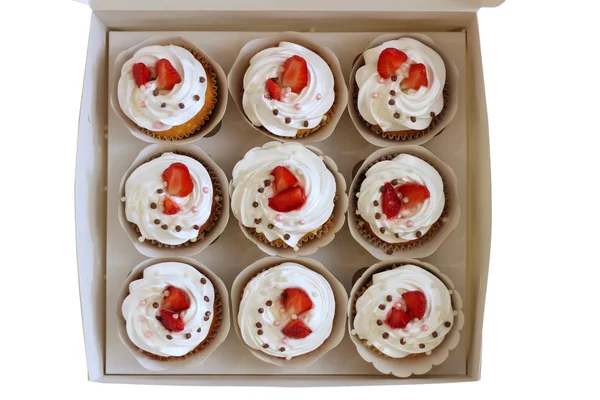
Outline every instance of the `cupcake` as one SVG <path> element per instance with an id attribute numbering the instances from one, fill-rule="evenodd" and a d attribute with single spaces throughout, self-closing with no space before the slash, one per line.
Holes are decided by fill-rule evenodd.
<path id="1" fill-rule="evenodd" d="M 345 194 L 345 183 L 332 160 L 323 156 L 317 149 L 306 147 L 299 143 L 288 143 L 270 142 L 260 147 L 252 148 L 234 167 L 231 185 L 231 199 L 232 211 L 246 235 L 264 251 L 270 254 L 307 254 L 314 253 L 318 247 L 327 244 L 344 222 L 344 213 L 347 207 L 347 198 Z"/>
<path id="2" fill-rule="evenodd" d="M 118 106 L 133 129 L 141 133 L 143 139 L 149 141 L 183 141 L 187 138 L 197 138 L 207 133 L 215 123 L 208 123 L 213 117 L 216 105 L 222 98 L 219 91 L 227 88 L 219 88 L 219 74 L 223 75 L 222 71 L 205 55 L 188 43 L 181 40 L 172 40 L 173 44 L 153 44 L 139 47 L 132 55 L 130 51 L 118 57 L 118 61 L 127 58 L 120 67 L 120 75 L 117 86 L 117 94 Z M 217 110 L 215 118 L 220 120 L 222 112 Z M 166 41 L 156 40 L 150 42 L 159 43 Z"/>
<path id="3" fill-rule="evenodd" d="M 345 328 L 345 291 L 340 283 L 317 262 L 305 259 L 294 260 L 290 259 L 266 258 L 254 264 L 240 274 L 234 283 L 232 291 L 232 300 L 236 322 L 236 330 L 241 340 L 253 353 L 263 360 L 277 365 L 295 367 L 306 366 L 337 345 L 343 336 Z"/>
<path id="4" fill-rule="evenodd" d="M 353 181 L 352 225 L 351 230 L 360 243 L 380 259 L 386 259 L 397 253 L 410 254 L 411 251 L 422 252 L 418 255 L 423 257 L 432 253 L 446 236 L 454 229 L 458 221 L 457 198 L 455 185 L 456 178 L 449 168 L 424 148 L 412 147 L 392 148 L 377 152 L 365 163 Z M 444 225 L 449 225 L 438 239 L 433 240 Z M 445 177 L 444 179 L 438 169 L 443 170 Z"/>
<path id="5" fill-rule="evenodd" d="M 413 373 L 425 373 L 434 365 L 438 365 L 446 359 L 449 351 L 457 346 L 464 319 L 461 296 L 456 293 L 451 282 L 434 267 L 408 258 L 406 262 L 388 263 L 380 263 L 368 269 L 353 287 L 349 308 L 350 317 L 349 326 L 351 336 L 362 356 L 368 361 L 373 362 L 377 369 L 400 376 L 407 376 Z M 418 358 L 424 360 L 414 362 Z"/>
<path id="6" fill-rule="evenodd" d="M 300 34 L 284 33 L 279 35 L 250 42 L 242 50 L 229 76 L 232 94 L 241 111 L 254 128 L 272 138 L 282 141 L 300 140 L 307 143 L 322 140 L 331 134 L 347 102 L 347 93 L 338 60 L 332 52 L 313 43 Z"/>
<path id="7" fill-rule="evenodd" d="M 173 261 L 149 260 L 136 267 L 124 286 L 119 308 L 122 323 L 121 338 L 144 367 L 154 370 L 196 365 L 203 361 L 225 338 L 229 329 L 227 301 L 223 301 L 228 295 L 222 282 L 203 266 L 191 259 L 178 259 Z"/>
<path id="8" fill-rule="evenodd" d="M 193 146 L 186 147 L 178 146 L 177 150 L 156 146 L 149 146 L 139 157 L 125 177 L 122 184 L 122 220 L 135 243 L 143 246 L 140 251 L 149 256 L 162 255 L 142 251 L 150 247 L 167 250 L 177 248 L 192 247 L 198 251 L 205 247 L 220 234 L 226 225 L 228 216 L 226 192 L 221 183 L 226 180 L 224 173 L 200 150 Z M 195 244 L 199 242 L 204 242 L 200 247 Z"/>

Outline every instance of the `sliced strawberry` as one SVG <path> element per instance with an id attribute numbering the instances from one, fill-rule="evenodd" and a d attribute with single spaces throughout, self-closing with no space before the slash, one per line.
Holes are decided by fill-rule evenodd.
<path id="1" fill-rule="evenodd" d="M 392 307 L 389 312 L 385 321 L 387 325 L 394 329 L 401 329 L 406 327 L 408 323 L 412 320 L 411 316 L 406 312 L 402 310 L 395 307 Z"/>
<path id="2" fill-rule="evenodd" d="M 185 327 L 184 323 L 180 316 L 176 313 L 167 310 L 161 309 L 160 311 L 160 315 L 159 319 L 161 323 L 168 331 L 173 332 L 178 332 L 182 331 Z M 177 318 L 173 317 L 177 314 Z"/>
<path id="3" fill-rule="evenodd" d="M 166 196 L 163 203 L 163 213 L 166 215 L 173 215 L 178 213 L 180 209 L 180 208 L 177 203 L 174 202 L 170 197 Z"/>
<path id="4" fill-rule="evenodd" d="M 268 92 L 272 99 L 276 100 L 280 100 L 281 98 L 281 88 L 277 82 L 275 80 L 271 79 L 267 79 L 266 84 L 266 88 Z"/>
<path id="5" fill-rule="evenodd" d="M 286 167 L 278 166 L 271 173 L 274 177 L 274 186 L 276 193 L 280 193 L 294 186 L 299 182 L 292 172 L 287 169 Z"/>
<path id="6" fill-rule="evenodd" d="M 378 60 L 377 69 L 380 76 L 386 79 L 396 75 L 396 72 L 402 64 L 408 59 L 407 55 L 403 52 L 397 49 L 393 48 L 385 48 L 380 54 Z"/>
<path id="7" fill-rule="evenodd" d="M 187 310 L 190 306 L 190 300 L 186 292 L 179 288 L 173 286 L 169 286 L 164 290 L 169 292 L 167 297 L 163 300 L 161 307 L 164 309 L 174 312 L 179 312 Z"/>
<path id="8" fill-rule="evenodd" d="M 269 198 L 269 207 L 276 211 L 283 212 L 288 212 L 296 210 L 302 207 L 305 203 L 305 196 L 304 192 L 302 188 L 298 186 L 287 189 L 273 197 Z"/>
<path id="9" fill-rule="evenodd" d="M 312 331 L 301 319 L 296 319 L 291 321 L 282 329 L 282 333 L 286 336 L 295 339 L 301 339 L 306 337 L 312 333 Z"/>
<path id="10" fill-rule="evenodd" d="M 163 172 L 162 176 L 163 180 L 167 182 L 167 191 L 169 195 L 180 197 L 185 197 L 193 191 L 194 185 L 189 171 L 186 165 L 182 163 L 173 163 L 165 170 Z"/>
<path id="11" fill-rule="evenodd" d="M 426 298 L 423 292 L 419 291 L 408 291 L 410 292 L 405 292 L 402 296 L 406 304 L 408 312 L 412 318 L 416 318 L 420 320 L 424 316 L 426 309 L 427 303 Z"/>
<path id="12" fill-rule="evenodd" d="M 418 90 L 422 86 L 428 86 L 428 81 L 427 77 L 426 68 L 424 64 L 411 64 L 409 71 L 409 76 L 402 80 L 401 85 L 401 89 L 405 90 L 410 89 Z"/>
<path id="13" fill-rule="evenodd" d="M 290 87 L 292 92 L 296 93 L 300 93 L 304 87 L 308 86 L 308 69 L 306 61 L 301 57 L 296 55 L 287 59 L 283 64 L 284 70 L 282 78 L 282 87 Z"/>
<path id="14" fill-rule="evenodd" d="M 402 201 L 395 190 L 391 183 L 387 182 L 384 185 L 384 190 L 382 194 L 381 199 L 382 210 L 385 215 L 389 219 L 395 218 L 400 212 L 402 207 Z"/>
<path id="15" fill-rule="evenodd" d="M 152 79 L 152 71 L 143 63 L 135 63 L 132 68 L 132 73 L 136 83 L 138 87 L 143 85 L 148 82 Z"/>
<path id="16" fill-rule="evenodd" d="M 416 206 L 424 201 L 430 197 L 430 193 L 427 187 L 417 184 L 412 183 L 408 183 L 401 186 L 396 189 L 398 191 L 402 194 L 402 198 L 403 208 L 409 209 Z M 407 201 L 404 199 L 408 199 Z"/>
<path id="17" fill-rule="evenodd" d="M 307 293 L 303 290 L 299 288 L 285 288 L 281 295 L 282 303 L 284 307 L 288 313 L 293 314 L 300 315 L 306 311 L 310 310 L 313 306 L 313 303 Z"/>
<path id="18" fill-rule="evenodd" d="M 181 83 L 181 78 L 178 72 L 168 60 L 163 58 L 158 61 L 156 65 L 157 77 L 156 88 L 160 90 L 172 90 L 175 84 Z"/>

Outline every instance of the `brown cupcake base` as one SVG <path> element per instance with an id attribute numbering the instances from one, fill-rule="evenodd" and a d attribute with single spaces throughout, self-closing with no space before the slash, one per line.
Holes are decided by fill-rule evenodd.
<path id="1" fill-rule="evenodd" d="M 333 222 L 334 216 L 333 212 L 330 217 L 321 227 L 314 231 L 307 234 L 300 239 L 296 246 L 301 247 L 305 243 L 311 240 L 320 238 L 323 234 L 327 233 Z M 270 241 L 261 233 L 257 233 L 255 228 L 246 227 L 249 233 L 256 238 L 266 244 L 273 246 L 273 247 L 287 249 L 291 247 L 285 243 L 282 239 L 277 239 L 274 241 Z"/>

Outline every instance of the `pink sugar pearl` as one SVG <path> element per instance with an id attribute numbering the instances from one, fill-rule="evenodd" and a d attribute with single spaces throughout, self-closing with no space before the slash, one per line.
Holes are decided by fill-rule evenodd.
<path id="1" fill-rule="evenodd" d="M 148 331 L 145 331 L 144 333 L 144 337 L 148 338 L 152 337 L 152 332 Z"/>
<path id="2" fill-rule="evenodd" d="M 408 328 L 403 328 L 402 331 L 406 333 L 407 332 L 409 332 Z"/>
<path id="3" fill-rule="evenodd" d="M 194 206 L 195 207 L 191 207 L 193 208 L 191 209 L 193 213 L 197 213 L 198 211 L 198 207 Z"/>
<path id="4" fill-rule="evenodd" d="M 412 227 L 414 226 L 414 222 L 411 220 L 410 220 L 406 222 L 407 227 Z"/>
<path id="5" fill-rule="evenodd" d="M 202 192 L 206 194 L 209 192 L 209 188 L 205 186 L 206 187 L 202 187 Z"/>
<path id="6" fill-rule="evenodd" d="M 300 103 L 296 103 L 295 102 L 294 107 L 296 110 L 300 110 L 301 109 L 301 105 Z"/>
<path id="7" fill-rule="evenodd" d="M 373 92 L 371 95 L 371 96 L 373 99 L 377 99 L 379 96 L 380 95 L 376 92 Z"/>
<path id="8" fill-rule="evenodd" d="M 276 326 L 276 327 L 280 326 L 280 321 L 276 320 L 275 322 L 274 320 L 274 326 Z"/>
<path id="9" fill-rule="evenodd" d="M 288 98 L 290 94 L 291 93 L 285 92 L 282 94 L 283 99 L 284 98 Z"/>
<path id="10" fill-rule="evenodd" d="M 151 88 L 152 86 L 152 82 L 147 82 L 145 85 L 146 88 Z"/>
<path id="11" fill-rule="evenodd" d="M 145 306 L 146 304 L 146 300 L 141 300 L 139 304 L 141 306 Z"/>
<path id="12" fill-rule="evenodd" d="M 159 129 L 163 127 L 163 123 L 159 121 L 156 121 L 154 124 L 154 128 L 155 128 Z"/>
<path id="13" fill-rule="evenodd" d="M 423 331 L 427 331 L 429 328 L 427 324 L 423 324 L 421 327 L 422 332 Z"/>
<path id="14" fill-rule="evenodd" d="M 305 224 L 305 220 L 302 219 L 297 222 L 301 225 L 304 225 Z"/>
<path id="15" fill-rule="evenodd" d="M 383 84 L 385 80 L 384 79 L 384 78 L 380 76 L 377 78 L 377 82 L 380 84 Z"/>
<path id="16" fill-rule="evenodd" d="M 284 314 L 286 312 L 285 307 L 284 309 L 283 307 L 279 309 L 279 313 L 282 314 Z"/>
<path id="17" fill-rule="evenodd" d="M 282 341 L 283 344 L 287 344 L 288 343 L 288 339 L 287 338 L 283 338 Z"/>
<path id="18" fill-rule="evenodd" d="M 140 101 L 139 105 L 141 109 L 142 108 L 146 108 L 146 103 L 144 101 Z"/>
<path id="19" fill-rule="evenodd" d="M 316 95 L 316 100 L 320 100 L 322 99 L 322 95 L 319 93 L 317 94 Z"/>
<path id="20" fill-rule="evenodd" d="M 277 214 L 275 218 L 277 222 L 278 221 L 282 221 L 284 218 L 285 217 L 281 214 Z"/>

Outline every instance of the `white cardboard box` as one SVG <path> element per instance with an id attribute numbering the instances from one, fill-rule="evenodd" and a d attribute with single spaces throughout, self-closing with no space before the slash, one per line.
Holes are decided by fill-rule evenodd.
<path id="1" fill-rule="evenodd" d="M 319 0 L 305 0 L 299 4 L 284 4 L 280 1 L 268 0 L 250 5 L 244 0 L 222 0 L 208 4 L 190 0 L 173 0 L 166 2 L 147 0 L 89 0 L 93 9 L 80 117 L 76 174 L 76 230 L 81 303 L 89 377 L 93 381 L 103 382 L 214 385 L 267 385 L 290 386 L 357 385 L 449 382 L 477 380 L 480 375 L 482 322 L 488 270 L 491 224 L 490 168 L 487 117 L 476 11 L 479 7 L 498 5 L 502 0 L 372 0 L 368 2 L 330 1 L 324 11 L 310 11 L 323 8 Z M 466 252 L 466 292 L 462 293 L 469 316 L 463 333 L 465 361 L 464 374 L 426 375 L 403 379 L 377 374 L 343 375 L 294 373 L 268 375 L 228 374 L 194 375 L 185 373 L 174 375 L 128 374 L 107 373 L 107 349 L 106 316 L 116 314 L 107 295 L 107 209 L 113 199 L 107 200 L 107 169 L 108 145 L 105 135 L 110 110 L 108 105 L 109 31 L 230 31 L 277 31 L 294 30 L 301 32 L 464 32 L 466 43 L 466 87 L 465 103 L 467 116 L 466 205 L 463 209 L 466 220 L 467 247 Z M 226 117 L 238 112 L 230 101 Z M 352 66 L 342 65 L 346 75 Z M 134 159 L 127 154 L 126 165 Z M 230 66 L 222 65 L 227 73 Z"/>

